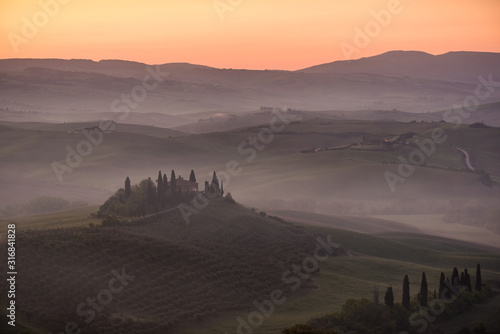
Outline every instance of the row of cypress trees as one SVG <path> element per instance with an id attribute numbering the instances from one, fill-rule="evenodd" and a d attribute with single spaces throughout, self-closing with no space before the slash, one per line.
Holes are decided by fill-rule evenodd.
<path id="1" fill-rule="evenodd" d="M 151 181 L 151 186 L 148 185 L 147 196 L 148 194 L 148 202 L 153 203 L 157 203 L 163 207 L 168 197 L 172 199 L 179 199 L 180 190 L 177 186 L 176 182 L 176 175 L 174 170 L 171 171 L 171 181 L 169 186 L 168 178 L 165 172 L 162 176 L 162 173 L 160 169 L 156 182 L 156 188 L 150 177 L 148 180 Z M 131 194 L 131 182 L 128 176 L 125 181 L 125 198 L 129 198 Z M 196 182 L 196 177 L 194 171 L 195 170 L 191 170 L 189 181 L 192 182 Z"/>
<path id="2" fill-rule="evenodd" d="M 157 178 L 154 183 L 151 177 L 142 181 L 139 185 L 139 189 L 143 193 L 139 210 L 144 216 L 147 207 L 149 212 L 157 212 L 166 208 L 171 207 L 185 201 L 189 200 L 194 196 L 195 192 L 189 190 L 183 193 L 179 184 L 177 185 L 178 180 L 174 170 L 171 171 L 170 182 L 168 182 L 167 175 L 159 170 Z M 222 197 L 224 193 L 223 181 L 219 182 L 215 170 L 211 182 L 205 181 L 205 188 L 203 192 L 208 196 L 212 197 Z M 121 202 L 126 205 L 134 195 L 133 192 L 137 190 L 137 186 L 132 187 L 130 177 L 126 177 L 124 191 Z M 196 183 L 196 177 L 193 169 L 190 173 L 189 181 Z"/>
<path id="3" fill-rule="evenodd" d="M 472 290 L 470 275 L 466 269 L 459 275 L 456 266 L 453 270 L 451 281 L 447 278 L 445 278 L 445 274 L 441 271 L 439 286 L 439 298 L 442 299 L 446 296 L 444 292 L 446 286 L 445 281 L 446 280 L 458 290 L 465 288 L 470 291 Z M 428 292 L 428 286 L 425 272 L 422 272 L 421 285 L 418 295 L 418 299 L 421 306 L 423 307 L 427 306 Z M 405 275 L 403 282 L 402 305 L 404 307 L 408 310 L 410 309 L 410 284 L 408 275 Z M 393 307 L 394 302 L 394 298 L 392 286 L 387 288 L 384 300 L 385 304 L 391 308 Z M 481 291 L 482 284 L 480 264 L 477 263 L 476 272 L 475 291 Z M 436 290 L 434 290 L 434 298 L 436 298 Z"/>

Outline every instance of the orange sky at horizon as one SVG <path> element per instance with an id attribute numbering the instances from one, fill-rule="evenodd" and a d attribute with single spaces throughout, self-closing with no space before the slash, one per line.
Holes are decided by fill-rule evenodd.
<path id="1" fill-rule="evenodd" d="M 371 56 L 392 50 L 415 50 L 438 54 L 454 51 L 471 51 L 500 52 L 500 0 L 366 0 L 316 0 L 307 2 L 303 0 L 112 0 L 105 1 L 52 0 L 0 0 L 0 58 L 122 59 L 154 64 L 185 62 L 223 68 L 270 69 L 294 70 L 337 60 L 354 59 Z M 381 14 L 377 22 L 372 13 L 389 13 L 390 17 Z M 218 4 L 219 12 L 213 4 Z"/>

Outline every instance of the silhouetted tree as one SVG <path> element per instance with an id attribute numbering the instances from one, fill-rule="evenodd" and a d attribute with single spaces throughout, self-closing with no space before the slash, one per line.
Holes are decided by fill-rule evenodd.
<path id="1" fill-rule="evenodd" d="M 196 179 L 194 171 L 195 170 L 191 170 L 190 176 L 189 179 L 190 182 L 196 182 Z"/>
<path id="2" fill-rule="evenodd" d="M 225 196 L 224 195 L 223 181 L 221 181 L 220 194 L 221 197 Z"/>
<path id="3" fill-rule="evenodd" d="M 167 196 L 169 188 L 168 181 L 166 174 L 165 172 L 163 175 L 163 184 L 164 200 L 165 206 L 167 201 Z"/>
<path id="4" fill-rule="evenodd" d="M 156 196 L 154 184 L 150 177 L 148 178 L 147 191 L 147 196 L 148 204 L 150 205 L 154 205 L 155 203 Z"/>
<path id="5" fill-rule="evenodd" d="M 215 171 L 214 170 L 212 181 L 209 186 L 208 193 L 209 197 L 216 197 L 220 196 L 220 191 L 219 182 Z"/>
<path id="6" fill-rule="evenodd" d="M 472 289 L 470 275 L 467 271 L 465 274 L 465 286 L 466 286 L 468 291 L 472 291 Z"/>
<path id="7" fill-rule="evenodd" d="M 420 300 L 419 298 L 420 305 L 424 307 L 427 306 L 428 293 L 428 289 L 426 277 L 425 272 L 423 272 L 422 275 L 421 285 L 420 292 Z"/>
<path id="8" fill-rule="evenodd" d="M 442 299 L 446 297 L 442 295 L 442 294 L 445 288 L 445 276 L 443 272 L 441 272 L 441 274 L 439 282 L 439 298 Z"/>
<path id="9" fill-rule="evenodd" d="M 409 288 L 410 283 L 409 280 L 408 275 L 405 275 L 403 283 L 402 305 L 404 307 L 408 310 L 410 310 L 410 286 Z"/>
<path id="10" fill-rule="evenodd" d="M 465 277 L 464 272 L 461 272 L 460 276 L 459 285 L 460 286 L 465 286 Z"/>
<path id="11" fill-rule="evenodd" d="M 217 184 L 215 185 L 219 186 L 219 184 L 217 176 L 215 170 L 213 173 L 212 184 Z"/>
<path id="12" fill-rule="evenodd" d="M 158 174 L 157 181 L 157 203 L 158 203 L 160 208 L 164 206 L 164 192 L 163 179 L 161 171 L 161 169 Z"/>
<path id="13" fill-rule="evenodd" d="M 388 287 L 386 292 L 385 295 L 384 299 L 385 303 L 388 307 L 393 308 L 394 299 L 392 287 L 391 285 L 390 287 Z"/>
<path id="14" fill-rule="evenodd" d="M 174 169 L 173 171 L 172 169 L 171 174 L 170 189 L 172 194 L 172 198 L 175 199 L 177 196 L 177 192 L 176 177 Z"/>
<path id="15" fill-rule="evenodd" d="M 481 291 L 482 286 L 481 271 L 480 264 L 477 264 L 476 273 L 476 279 L 475 286 L 475 290 L 480 291 Z"/>
<path id="16" fill-rule="evenodd" d="M 452 284 L 457 288 L 458 288 L 459 284 L 459 276 L 458 269 L 455 267 L 454 267 L 451 279 Z"/>
<path id="17" fill-rule="evenodd" d="M 129 198 L 131 194 L 131 183 L 129 177 L 127 177 L 125 181 L 125 198 Z"/>

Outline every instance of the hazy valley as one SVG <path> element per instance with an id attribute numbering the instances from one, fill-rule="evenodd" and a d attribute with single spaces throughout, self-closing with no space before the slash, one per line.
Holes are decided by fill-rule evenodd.
<path id="1" fill-rule="evenodd" d="M 404 320 L 419 307 L 417 297 L 423 270 L 429 282 L 429 296 L 439 288 L 440 272 L 450 276 L 454 267 L 472 273 L 480 262 L 485 290 L 464 292 L 460 306 L 449 307 L 443 317 L 428 323 L 428 332 L 437 328 L 448 334 L 483 323 L 491 334 L 500 329 L 496 314 L 500 306 L 500 151 L 500 55 L 495 53 L 455 52 L 434 56 L 421 52 L 394 51 L 373 57 L 331 63 L 294 71 L 221 69 L 182 63 L 157 66 L 116 60 L 0 59 L 0 222 L 3 236 L 9 224 L 16 224 L 19 269 L 18 322 L 34 333 L 60 332 L 68 322 L 75 322 L 84 333 L 242 333 L 240 318 L 250 324 L 249 315 L 267 300 L 274 300 L 272 314 L 256 326 L 250 326 L 253 333 L 278 333 L 292 326 L 341 310 L 348 299 L 381 298 L 389 285 L 394 288 L 395 304 L 401 301 L 403 276 L 410 275 L 412 307 L 395 317 Z M 118 198 L 128 176 L 133 186 L 150 177 L 159 194 L 158 170 L 170 177 L 170 170 L 187 180 L 193 169 L 201 192 L 215 171 L 227 195 L 207 201 L 208 205 L 199 208 L 189 193 L 184 204 L 194 207 L 188 223 L 174 198 L 162 211 L 163 202 L 150 204 L 155 211 L 140 214 L 99 216 L 100 206 L 110 198 Z M 73 312 L 89 296 L 96 296 L 124 267 L 130 278 L 113 300 L 104 310 Z M 310 269 L 302 262 L 318 253 L 318 242 L 326 258 Z M 344 324 L 332 326 L 340 333 L 369 333 Z M 290 271 L 301 264 L 303 271 Z"/>

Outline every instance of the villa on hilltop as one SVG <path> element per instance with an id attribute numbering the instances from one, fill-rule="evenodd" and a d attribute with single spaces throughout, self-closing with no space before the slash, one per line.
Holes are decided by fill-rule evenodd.
<path id="1" fill-rule="evenodd" d="M 187 195 L 198 192 L 198 183 L 192 181 L 186 180 L 181 176 L 179 175 L 177 179 L 176 178 L 175 183 L 179 192 L 183 195 Z M 169 181 L 168 184 L 171 190 L 172 185 L 172 181 Z"/>

